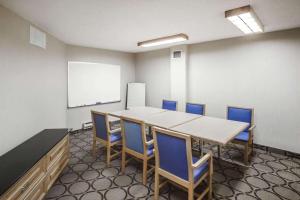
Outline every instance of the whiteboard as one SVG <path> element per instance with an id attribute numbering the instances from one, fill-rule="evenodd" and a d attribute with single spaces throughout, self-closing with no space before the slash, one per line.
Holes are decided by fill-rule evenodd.
<path id="1" fill-rule="evenodd" d="M 145 106 L 145 87 L 146 87 L 145 83 L 128 83 L 127 86 L 127 99 L 126 106 L 127 108 L 131 107 L 140 106 Z"/>
<path id="2" fill-rule="evenodd" d="M 68 64 L 68 107 L 70 108 L 90 105 L 107 103 L 120 101 L 120 66 L 116 65 L 107 64 L 99 63 L 83 62 L 79 62 L 69 61 Z"/>

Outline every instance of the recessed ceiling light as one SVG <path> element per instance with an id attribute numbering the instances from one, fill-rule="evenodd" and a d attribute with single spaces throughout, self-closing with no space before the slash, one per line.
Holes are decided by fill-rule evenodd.
<path id="1" fill-rule="evenodd" d="M 139 42 L 136 44 L 139 46 L 146 47 L 159 46 L 157 45 L 169 44 L 173 43 L 180 42 L 188 40 L 188 36 L 185 34 L 182 33 L 180 34 L 169 36 L 159 38 L 145 41 Z"/>
<path id="2" fill-rule="evenodd" d="M 250 5 L 249 5 L 242 7 L 226 11 L 225 12 L 225 18 L 226 18 L 230 21 L 242 31 L 246 34 L 254 33 L 263 32 L 263 26 L 259 19 Z"/>

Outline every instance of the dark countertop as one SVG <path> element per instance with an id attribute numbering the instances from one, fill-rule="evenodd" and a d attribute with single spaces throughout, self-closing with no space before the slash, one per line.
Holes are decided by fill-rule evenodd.
<path id="1" fill-rule="evenodd" d="M 23 143 L 1 156 L 0 157 L 0 196 L 3 194 L 15 183 L 29 170 L 45 155 L 59 142 L 68 134 L 68 129 L 46 129 L 35 135 Z"/>

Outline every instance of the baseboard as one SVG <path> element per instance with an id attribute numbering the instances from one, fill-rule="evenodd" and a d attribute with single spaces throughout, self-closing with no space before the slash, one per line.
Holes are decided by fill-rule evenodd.
<path id="1" fill-rule="evenodd" d="M 265 150 L 267 152 L 274 153 L 287 156 L 293 157 L 300 158 L 300 154 L 298 153 L 288 151 L 276 148 L 263 145 L 257 144 L 254 143 L 254 147 L 258 149 Z"/>

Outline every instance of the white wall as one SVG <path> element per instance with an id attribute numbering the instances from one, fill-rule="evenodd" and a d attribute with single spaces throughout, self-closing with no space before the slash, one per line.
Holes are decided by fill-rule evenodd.
<path id="1" fill-rule="evenodd" d="M 162 50 L 153 51 L 142 53 L 136 54 L 136 82 L 142 82 L 146 83 L 146 105 L 151 106 L 158 107 L 162 107 L 162 99 L 169 99 L 170 97 L 170 49 L 164 49 Z"/>
<path id="2" fill-rule="evenodd" d="M 91 117 L 90 110 L 96 110 L 109 111 L 125 109 L 126 97 L 126 87 L 128 82 L 135 82 L 135 59 L 134 54 L 114 51 L 83 47 L 67 45 L 67 61 L 77 61 L 96 62 L 110 64 L 121 65 L 121 102 L 119 103 L 106 104 L 102 105 L 90 106 L 85 107 L 71 108 L 67 110 L 67 124 L 68 128 L 78 129 L 81 128 L 81 123 L 91 121 Z"/>
<path id="3" fill-rule="evenodd" d="M 6 9 L 0 6 L 0 120 L 1 126 L 0 155 L 4 153 L 45 128 L 57 128 L 61 127 L 80 128 L 81 123 L 90 120 L 90 109 L 117 110 L 125 108 L 126 82 L 146 82 L 146 104 L 152 106 L 161 107 L 162 99 L 170 97 L 170 49 L 165 49 L 143 53 L 134 54 L 105 50 L 66 45 L 47 34 L 47 50 L 42 49 L 29 44 L 29 23 Z M 257 127 L 255 134 L 255 142 L 261 144 L 300 153 L 300 107 L 300 64 L 299 60 L 300 44 L 300 29 L 225 40 L 189 45 L 188 82 L 188 101 L 207 103 L 207 114 L 212 116 L 225 117 L 226 105 L 234 105 L 251 107 L 255 108 L 255 120 Z M 121 103 L 93 106 L 66 110 L 67 104 L 67 60 L 78 61 L 100 62 L 121 65 Z"/>
<path id="4" fill-rule="evenodd" d="M 300 153 L 300 108 L 299 104 L 300 100 L 300 64 L 299 60 L 300 50 L 300 29 L 292 31 L 286 31 L 235 39 L 224 40 L 195 45 L 191 45 L 189 49 L 190 54 L 189 77 L 189 97 L 191 101 L 198 101 L 207 104 L 207 114 L 212 116 L 225 117 L 225 106 L 232 105 L 251 107 L 255 108 L 255 121 L 257 125 L 254 138 L 256 143 Z"/>
<path id="5" fill-rule="evenodd" d="M 37 133 L 46 128 L 61 128 L 66 127 L 67 79 L 67 71 L 65 57 L 65 45 L 61 42 L 47 34 L 47 49 L 43 49 L 29 44 L 29 30 L 30 24 L 26 21 L 0 5 L 0 103 L 0 125 L 1 129 L 0 134 L 0 155 L 15 147 Z"/>
<path id="6" fill-rule="evenodd" d="M 251 107 L 255 108 L 255 122 L 257 126 L 255 133 L 255 143 L 300 153 L 300 108 L 299 104 L 300 100 L 300 64 L 299 60 L 300 44 L 300 29 L 277 32 L 225 40 L 189 45 L 188 86 L 188 101 L 206 103 L 207 105 L 207 115 L 219 117 L 225 117 L 226 106 L 231 105 Z M 162 89 L 166 95 L 169 86 L 169 82 L 163 80 L 168 78 L 169 55 L 163 52 L 168 52 L 168 50 L 161 50 L 148 53 L 142 53 L 138 54 L 138 60 L 136 66 L 136 79 L 140 81 L 145 81 L 152 84 L 147 84 L 147 93 L 150 93 L 148 104 L 158 106 L 161 100 Z"/>
<path id="7" fill-rule="evenodd" d="M 177 110 L 180 111 L 185 111 L 185 105 L 187 98 L 187 66 L 188 62 L 187 60 L 188 54 L 187 49 L 187 45 L 179 45 L 181 46 L 171 47 L 170 58 L 170 99 L 173 100 L 177 101 Z M 181 52 L 181 56 L 179 58 L 175 58 L 174 59 L 173 54 L 176 50 Z"/>

